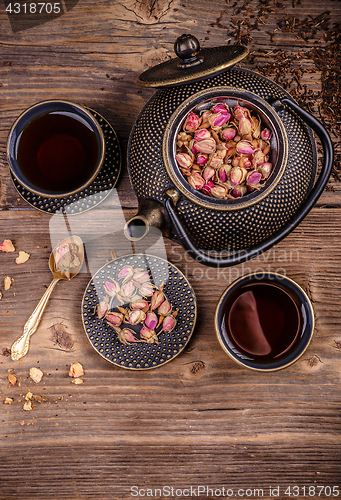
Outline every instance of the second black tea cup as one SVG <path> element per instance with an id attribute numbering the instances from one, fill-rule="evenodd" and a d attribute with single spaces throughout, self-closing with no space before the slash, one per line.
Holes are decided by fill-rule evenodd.
<path id="1" fill-rule="evenodd" d="M 267 272 L 248 274 L 238 279 L 229 286 L 222 295 L 217 306 L 215 316 L 215 325 L 217 336 L 221 346 L 228 356 L 241 366 L 257 371 L 268 372 L 282 369 L 290 365 L 299 359 L 307 349 L 312 337 L 314 329 L 314 314 L 311 302 L 302 288 L 290 278 L 276 273 Z"/>

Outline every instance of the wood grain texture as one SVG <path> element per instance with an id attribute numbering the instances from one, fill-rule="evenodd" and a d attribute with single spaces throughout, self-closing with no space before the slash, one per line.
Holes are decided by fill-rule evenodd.
<path id="1" fill-rule="evenodd" d="M 301 65 L 304 71 L 303 82 L 316 97 L 321 90 L 321 76 L 310 54 L 312 47 L 326 47 L 326 25 L 304 40 L 295 29 L 277 28 L 281 20 L 302 22 L 329 12 L 328 28 L 341 21 L 341 2 L 330 0 L 320 3 L 309 0 L 279 2 L 232 0 L 107 1 L 81 0 L 72 10 L 55 20 L 27 30 L 12 32 L 2 1 L 0 5 L 0 238 L 11 238 L 17 250 L 14 254 L 0 252 L 0 475 L 0 500 L 31 500 L 114 500 L 132 498 L 131 487 L 158 488 L 168 485 L 177 488 L 204 485 L 215 488 L 264 488 L 263 498 L 269 498 L 269 487 L 280 486 L 281 500 L 289 497 L 283 493 L 288 485 L 340 485 L 340 452 L 341 314 L 340 310 L 341 212 L 340 179 L 334 174 L 315 208 L 288 238 L 256 259 L 228 269 L 209 269 L 195 262 L 174 242 L 162 240 L 154 251 L 163 254 L 187 276 L 197 296 L 198 322 L 187 349 L 171 362 L 156 370 L 135 372 L 113 366 L 96 354 L 83 332 L 80 306 L 85 288 L 93 273 L 109 259 L 113 248 L 118 256 L 147 248 L 151 241 L 132 247 L 122 235 L 123 222 L 136 213 L 137 203 L 125 167 L 114 194 L 95 209 L 68 221 L 84 238 L 88 261 L 77 279 L 57 284 L 37 331 L 32 338 L 29 354 L 18 363 L 5 355 L 51 280 L 47 259 L 54 243 L 66 230 L 61 219 L 36 211 L 19 196 L 11 180 L 6 162 L 6 139 L 12 123 L 19 113 L 36 101 L 59 97 L 86 104 L 104 115 L 119 135 L 125 164 L 128 137 L 137 116 L 155 91 L 137 88 L 133 81 L 142 70 L 172 57 L 174 40 L 183 32 L 192 32 L 204 47 L 219 46 L 244 36 L 251 53 L 241 66 L 257 71 L 269 63 L 276 63 L 275 53 L 280 50 L 291 60 L 291 69 Z M 221 350 L 214 331 L 214 312 L 217 301 L 228 284 L 245 273 L 261 269 L 285 273 L 305 288 L 314 306 L 316 325 L 313 341 L 302 358 L 286 370 L 266 375 L 244 370 L 232 362 Z M 68 375 L 70 364 L 77 361 L 85 367 L 84 384 L 75 386 Z M 53 325 L 63 325 L 74 346 L 64 349 L 57 343 Z M 43 402 L 33 401 L 33 411 L 22 411 L 28 390 L 47 399 Z M 44 371 L 43 380 L 37 385 L 27 375 L 33 365 Z M 30 253 L 30 260 L 21 266 L 14 263 L 19 249 Z M 6 275 L 14 279 L 11 288 L 4 292 L 3 281 Z M 13 387 L 7 379 L 10 372 L 15 373 L 19 383 Z M 340 147 L 339 137 L 332 136 L 336 153 Z M 312 108 L 318 117 L 318 97 Z M 4 404 L 6 396 L 14 399 L 11 405 Z"/>

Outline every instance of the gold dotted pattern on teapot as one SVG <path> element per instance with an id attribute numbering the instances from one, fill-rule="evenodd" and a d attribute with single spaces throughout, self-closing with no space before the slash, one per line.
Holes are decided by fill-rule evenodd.
<path id="1" fill-rule="evenodd" d="M 205 250 L 226 251 L 240 250 L 252 247 L 264 241 L 278 231 L 292 216 L 299 208 L 311 187 L 316 172 L 316 148 L 312 134 L 304 122 L 291 110 L 285 108 L 277 112 L 282 121 L 287 133 L 289 145 L 289 156 L 286 169 L 279 183 L 267 197 L 252 206 L 232 212 L 224 212 L 202 207 L 182 196 L 177 204 L 176 209 L 188 234 L 197 247 Z M 202 90 L 216 86 L 230 86 L 244 89 L 254 93 L 266 100 L 272 96 L 279 99 L 290 96 L 280 87 L 270 80 L 253 72 L 241 69 L 234 69 L 211 78 L 191 84 L 161 90 L 154 96 L 141 113 L 132 132 L 129 143 L 128 161 L 132 183 L 138 199 L 153 198 L 164 204 L 165 200 L 164 192 L 173 186 L 163 164 L 162 145 L 164 130 L 172 114 L 185 99 Z"/>
<path id="2" fill-rule="evenodd" d="M 82 311 L 83 325 L 87 336 L 94 349 L 104 358 L 115 365 L 128 369 L 137 370 L 144 370 L 158 367 L 174 359 L 187 345 L 195 327 L 197 313 L 195 293 L 186 278 L 174 265 L 156 256 L 138 254 L 119 258 L 110 262 L 100 269 L 89 283 L 84 294 L 82 304 Z M 145 269 L 151 275 L 153 283 L 157 289 L 164 283 L 163 292 L 172 305 L 173 311 L 178 310 L 175 329 L 168 333 L 163 332 L 158 336 L 159 344 L 136 343 L 124 344 L 120 342 L 114 329 L 103 320 L 97 317 L 96 306 L 107 295 L 103 283 L 108 280 L 117 279 L 117 275 L 124 266 L 133 266 Z M 128 324 L 122 324 L 121 328 L 129 327 L 135 328 Z"/>

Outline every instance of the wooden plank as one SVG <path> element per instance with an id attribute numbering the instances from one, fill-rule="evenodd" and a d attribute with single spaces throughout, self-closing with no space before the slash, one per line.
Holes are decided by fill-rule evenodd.
<path id="1" fill-rule="evenodd" d="M 13 34 L 3 6 L 0 2 L 0 237 L 14 240 L 15 254 L 0 253 L 0 395 L 0 500 L 63 499 L 132 499 L 131 487 L 158 488 L 167 485 L 176 488 L 204 485 L 214 488 L 264 488 L 263 498 L 274 498 L 269 489 L 279 485 L 281 499 L 289 498 L 286 487 L 298 485 L 303 499 L 303 486 L 340 485 L 340 439 L 339 398 L 341 342 L 340 325 L 340 266 L 341 216 L 340 179 L 336 170 L 316 207 L 288 238 L 256 259 L 228 269 L 208 269 L 187 256 L 180 246 L 167 240 L 157 248 L 186 275 L 196 293 L 199 319 L 187 349 L 171 362 L 156 370 L 135 372 L 115 367 L 100 357 L 90 345 L 83 330 L 80 306 L 90 275 L 110 258 L 112 248 L 120 256 L 134 251 L 122 235 L 122 221 L 136 213 L 137 204 L 126 170 L 126 143 L 137 116 L 154 91 L 135 87 L 134 80 L 141 71 L 173 56 L 173 42 L 182 33 L 191 31 L 205 48 L 237 41 L 247 43 L 251 55 L 240 65 L 257 72 L 273 64 L 271 78 L 276 79 L 277 53 L 290 60 L 282 81 L 296 98 L 297 84 L 291 82 L 294 70 L 301 66 L 304 73 L 300 81 L 307 86 L 314 115 L 319 117 L 323 74 L 314 61 L 311 50 L 328 46 L 327 36 L 334 24 L 341 21 L 341 3 L 333 1 L 232 2 L 228 0 L 108 1 L 80 0 L 74 8 L 56 20 Z M 86 241 L 87 265 L 73 281 L 57 283 L 38 329 L 32 338 L 29 354 L 18 363 L 2 354 L 21 333 L 24 324 L 51 280 L 47 262 L 53 243 L 65 229 L 55 218 L 32 209 L 17 193 L 10 178 L 6 160 L 6 140 L 11 125 L 20 112 L 38 100 L 59 97 L 86 104 L 106 116 L 118 134 L 123 150 L 123 172 L 114 195 L 91 211 L 68 222 L 79 230 Z M 214 331 L 214 309 L 222 291 L 236 278 L 248 272 L 261 269 L 283 272 L 303 286 L 312 300 L 316 316 L 316 329 L 312 343 L 299 361 L 282 372 L 261 375 L 236 366 L 221 350 Z M 72 385 L 68 372 L 71 362 L 82 362 L 85 372 L 83 385 Z M 69 351 L 56 343 L 56 325 L 63 325 L 73 346 Z M 28 412 L 22 410 L 28 390 L 47 399 Z M 336 154 L 341 153 L 338 129 L 321 110 L 333 138 Z M 32 366 L 40 367 L 45 375 L 38 385 L 27 376 Z M 19 249 L 31 253 L 29 261 L 19 266 L 14 261 Z M 10 289 L 4 292 L 3 280 L 6 275 L 15 278 Z M 18 384 L 13 387 L 8 381 L 9 370 L 17 375 Z M 12 405 L 3 404 L 6 397 L 13 397 Z M 316 17 L 329 11 L 320 22 Z M 309 34 L 312 25 L 317 32 Z"/>

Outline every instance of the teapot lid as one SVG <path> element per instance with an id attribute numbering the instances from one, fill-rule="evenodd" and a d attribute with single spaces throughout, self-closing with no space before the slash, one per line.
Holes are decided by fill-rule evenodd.
<path id="1" fill-rule="evenodd" d="M 189 34 L 182 34 L 176 41 L 174 45 L 174 51 L 178 57 L 157 65 L 140 74 L 136 81 L 136 85 L 144 87 L 163 87 L 179 85 L 210 77 L 219 73 L 234 65 L 243 59 L 248 55 L 249 51 L 246 47 L 239 45 L 231 45 L 201 49 L 197 38 Z"/>

